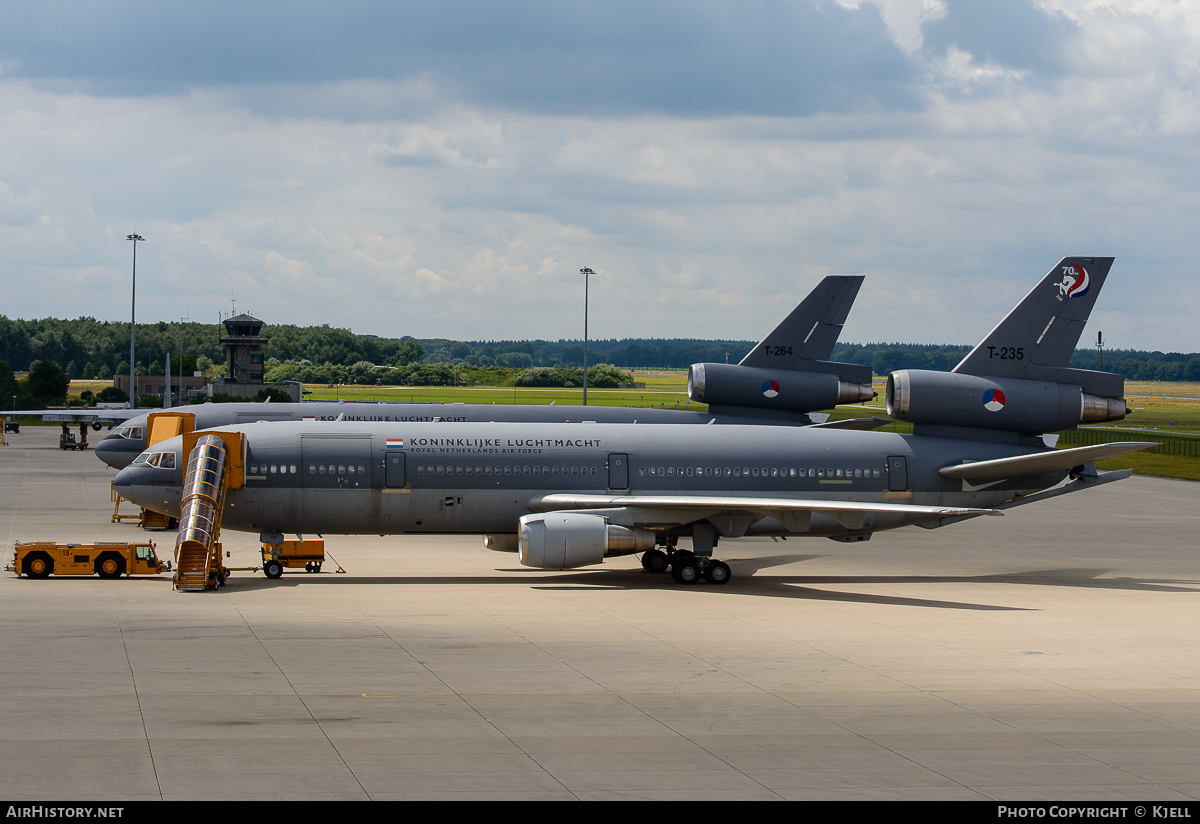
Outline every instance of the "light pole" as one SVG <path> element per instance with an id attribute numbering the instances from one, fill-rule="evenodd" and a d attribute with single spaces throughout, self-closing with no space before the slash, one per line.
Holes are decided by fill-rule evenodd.
<path id="1" fill-rule="evenodd" d="M 589 283 L 590 275 L 596 273 L 588 267 L 584 267 L 579 272 L 585 276 L 585 325 L 584 348 L 583 371 L 583 405 L 587 406 L 588 368 L 588 301 Z"/>
<path id="2" fill-rule="evenodd" d="M 181 318 L 180 322 L 179 349 L 179 381 L 178 388 L 180 405 L 183 405 L 184 396 L 183 383 L 183 341 L 184 325 L 185 321 L 190 320 L 190 316 L 187 318 Z"/>
<path id="3" fill-rule="evenodd" d="M 133 260 L 132 283 L 131 314 L 130 372 L 130 409 L 136 409 L 135 358 L 135 320 L 136 298 L 136 246 L 138 241 L 146 241 L 143 237 L 135 233 L 127 236 L 127 240 L 133 241 Z"/>

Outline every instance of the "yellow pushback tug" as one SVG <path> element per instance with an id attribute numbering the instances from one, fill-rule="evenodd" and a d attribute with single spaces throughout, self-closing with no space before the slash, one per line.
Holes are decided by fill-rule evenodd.
<path id="1" fill-rule="evenodd" d="M 159 560 L 155 552 L 155 544 L 148 542 L 79 544 L 58 544 L 51 542 L 14 543 L 13 563 L 5 568 L 34 579 L 52 576 L 88 576 L 97 575 L 102 578 L 118 578 L 124 575 L 155 575 L 172 569 L 171 563 Z"/>

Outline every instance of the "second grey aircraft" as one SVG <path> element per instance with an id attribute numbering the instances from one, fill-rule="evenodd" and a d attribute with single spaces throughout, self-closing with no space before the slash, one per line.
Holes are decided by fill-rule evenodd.
<path id="1" fill-rule="evenodd" d="M 251 403 L 206 404 L 178 409 L 195 415 L 194 430 L 265 421 L 457 422 L 575 422 L 661 424 L 724 424 L 765 423 L 807 426 L 822 424 L 828 416 L 814 411 L 872 399 L 871 367 L 828 360 L 862 283 L 863 276 L 829 275 L 738 364 L 696 364 L 688 378 L 691 400 L 709 405 L 706 412 L 663 409 L 591 406 L 304 402 L 275 404 Z M 124 468 L 147 447 L 149 413 L 130 418 L 95 447 L 96 456 L 113 468 Z M 878 426 L 884 420 L 867 418 L 829 423 L 830 427 L 866 429 Z"/>

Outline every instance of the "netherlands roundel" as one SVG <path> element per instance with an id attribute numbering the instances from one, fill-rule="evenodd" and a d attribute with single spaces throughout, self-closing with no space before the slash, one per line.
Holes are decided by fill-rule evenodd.
<path id="1" fill-rule="evenodd" d="M 780 386 L 775 380 L 769 379 L 762 384 L 762 394 L 768 398 L 775 398 L 780 392 Z"/>
<path id="2" fill-rule="evenodd" d="M 997 412 L 1004 408 L 1006 401 L 1004 394 L 1000 389 L 994 388 L 986 391 L 983 396 L 983 401 L 985 409 L 992 412 Z"/>

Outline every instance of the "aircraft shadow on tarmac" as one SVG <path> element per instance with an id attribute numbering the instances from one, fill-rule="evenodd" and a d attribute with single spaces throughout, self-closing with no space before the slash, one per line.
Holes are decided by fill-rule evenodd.
<path id="1" fill-rule="evenodd" d="M 1038 611 L 1034 608 L 885 595 L 878 593 L 834 591 L 818 587 L 831 586 L 926 584 L 1009 584 L 1126 590 L 1140 592 L 1200 592 L 1200 581 L 1142 579 L 1127 577 L 1103 578 L 1108 569 L 1071 568 L 1034 570 L 973 576 L 899 575 L 809 575 L 768 571 L 772 568 L 814 559 L 819 555 L 792 555 L 727 561 L 734 570 L 734 578 L 728 585 L 719 587 L 701 583 L 686 588 L 692 593 L 731 594 L 794 599 L 964 610 L 999 611 Z M 557 574 L 537 573 L 524 568 L 497 568 L 495 576 L 359 577 L 290 574 L 275 582 L 257 578 L 233 580 L 233 586 L 241 590 L 302 584 L 350 584 L 506 586 L 516 585 L 543 591 L 584 591 L 591 592 L 663 589 L 668 587 L 683 589 L 666 575 L 646 573 L 640 569 L 605 569 L 565 571 Z"/>

